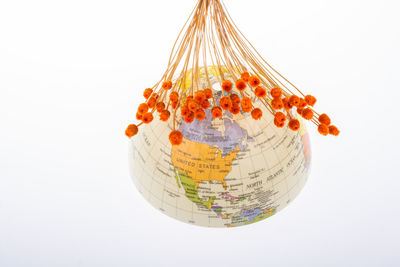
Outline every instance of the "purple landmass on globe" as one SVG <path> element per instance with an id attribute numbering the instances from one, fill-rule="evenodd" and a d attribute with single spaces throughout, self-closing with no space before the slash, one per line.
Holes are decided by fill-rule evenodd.
<path id="1" fill-rule="evenodd" d="M 247 139 L 247 142 L 252 142 L 254 141 L 248 134 L 247 130 L 241 128 L 237 122 L 228 118 L 223 118 L 224 125 L 225 129 L 223 133 L 217 130 L 213 127 L 211 123 L 212 117 L 210 109 L 205 110 L 206 116 L 205 120 L 201 121 L 195 119 L 192 123 L 188 123 L 182 122 L 179 129 L 182 133 L 184 138 L 195 142 L 207 144 L 211 146 L 217 146 L 222 152 L 222 157 L 228 154 L 232 151 L 239 147 L 240 150 L 244 150 L 247 146 L 243 141 Z"/>
<path id="2" fill-rule="evenodd" d="M 252 210 L 243 210 L 240 212 L 240 216 L 245 217 L 247 217 L 250 222 L 254 221 L 255 217 L 260 213 L 261 209 L 260 208 L 256 208 Z"/>

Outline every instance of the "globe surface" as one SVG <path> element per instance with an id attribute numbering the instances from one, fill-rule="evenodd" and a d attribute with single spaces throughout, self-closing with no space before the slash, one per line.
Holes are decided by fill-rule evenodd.
<path id="1" fill-rule="evenodd" d="M 206 119 L 202 121 L 195 120 L 190 124 L 177 120 L 177 127 L 182 133 L 184 137 L 182 144 L 178 146 L 171 146 L 168 136 L 173 127 L 171 123 L 163 122 L 156 118 L 152 123 L 141 128 L 139 134 L 132 139 L 129 159 L 132 178 L 139 191 L 154 207 L 167 215 L 184 222 L 196 225 L 210 227 L 232 227 L 250 224 L 266 219 L 282 209 L 297 196 L 305 184 L 309 171 L 311 154 L 308 135 L 303 124 L 298 132 L 291 131 L 287 126 L 279 129 L 273 124 L 273 117 L 263 105 L 258 105 L 264 112 L 261 120 L 255 121 L 247 114 L 233 115 L 226 111 L 222 118 L 212 119 L 210 109 L 206 110 Z M 210 77 L 214 89 L 218 82 L 211 73 Z M 223 92 L 214 90 L 217 100 Z"/>

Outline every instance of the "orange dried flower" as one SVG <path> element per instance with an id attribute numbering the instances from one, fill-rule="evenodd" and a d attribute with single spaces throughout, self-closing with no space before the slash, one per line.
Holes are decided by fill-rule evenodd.
<path id="1" fill-rule="evenodd" d="M 249 82 L 250 86 L 255 87 L 259 86 L 261 82 L 259 78 L 255 76 L 251 76 L 249 79 Z"/>
<path id="2" fill-rule="evenodd" d="M 300 121 L 296 119 L 292 119 L 290 120 L 288 125 L 290 129 L 294 131 L 298 131 L 300 127 Z"/>
<path id="3" fill-rule="evenodd" d="M 255 91 L 255 95 L 260 98 L 264 98 L 266 95 L 266 91 L 263 87 L 259 86 L 257 87 L 256 87 Z"/>
<path id="4" fill-rule="evenodd" d="M 250 77 L 250 74 L 247 72 L 245 72 L 241 74 L 241 78 L 243 81 L 248 82 Z"/>
<path id="5" fill-rule="evenodd" d="M 149 108 L 147 104 L 145 103 L 141 103 L 143 104 L 140 104 L 137 111 L 139 112 L 137 113 L 143 114 L 147 112 Z"/>
<path id="6" fill-rule="evenodd" d="M 225 110 L 229 110 L 232 105 L 232 101 L 231 101 L 230 97 L 224 96 L 226 97 L 222 97 L 220 100 L 220 104 L 221 108 Z"/>
<path id="7" fill-rule="evenodd" d="M 172 88 L 172 84 L 173 85 L 171 81 L 165 81 L 164 83 L 163 81 L 162 87 L 164 90 L 168 90 Z"/>
<path id="8" fill-rule="evenodd" d="M 191 112 L 191 111 L 184 117 L 184 121 L 187 123 L 192 123 L 194 119 L 194 112 Z"/>
<path id="9" fill-rule="evenodd" d="M 288 98 L 283 98 L 282 100 L 284 108 L 287 110 L 291 109 L 293 107 L 290 103 Z"/>
<path id="10" fill-rule="evenodd" d="M 176 92 L 171 92 L 169 96 L 170 101 L 175 102 L 177 102 L 179 99 L 179 94 Z"/>
<path id="11" fill-rule="evenodd" d="M 306 95 L 305 98 L 306 103 L 310 106 L 314 106 L 317 100 L 314 96 L 310 95 Z"/>
<path id="12" fill-rule="evenodd" d="M 242 79 L 238 79 L 236 82 L 236 88 L 240 91 L 246 90 L 244 89 L 247 87 L 246 82 Z"/>
<path id="13" fill-rule="evenodd" d="M 205 99 L 206 101 L 206 96 L 203 90 L 200 90 L 196 92 L 194 99 L 200 103 L 202 103 Z"/>
<path id="14" fill-rule="evenodd" d="M 217 107 L 213 107 L 211 111 L 212 115 L 214 118 L 218 118 L 222 117 L 222 110 L 221 108 L 216 106 Z"/>
<path id="15" fill-rule="evenodd" d="M 162 121 L 166 121 L 168 120 L 170 116 L 170 112 L 167 110 L 163 110 L 160 114 L 160 120 Z"/>
<path id="16" fill-rule="evenodd" d="M 286 116 L 285 114 L 281 112 L 277 112 L 275 115 L 275 120 L 279 122 L 285 122 L 286 120 Z"/>
<path id="17" fill-rule="evenodd" d="M 338 136 L 340 132 L 336 126 L 332 125 L 330 126 L 329 127 L 329 134 L 336 136 Z"/>
<path id="18" fill-rule="evenodd" d="M 153 92 L 154 91 L 150 88 L 148 88 L 144 90 L 143 95 L 145 99 L 148 99 L 151 95 Z"/>
<path id="19" fill-rule="evenodd" d="M 206 88 L 205 90 L 204 88 L 204 92 L 207 99 L 209 99 L 213 97 L 213 94 L 211 89 L 210 88 Z"/>
<path id="20" fill-rule="evenodd" d="M 318 127 L 318 131 L 320 134 L 325 136 L 328 135 L 329 131 L 329 130 L 328 126 L 324 124 L 320 124 Z"/>
<path id="21" fill-rule="evenodd" d="M 148 112 L 144 114 L 143 115 L 143 120 L 142 118 L 143 123 L 148 124 L 153 121 L 153 114 L 149 112 Z"/>
<path id="22" fill-rule="evenodd" d="M 132 124 L 128 126 L 125 132 L 126 136 L 130 138 L 134 136 L 138 133 L 138 127 L 134 124 Z"/>
<path id="23" fill-rule="evenodd" d="M 177 106 L 178 102 L 177 101 L 175 102 L 171 102 L 171 106 L 174 110 Z"/>
<path id="24" fill-rule="evenodd" d="M 306 101 L 302 98 L 300 98 L 300 101 L 297 107 L 301 108 L 305 108 L 307 105 Z"/>
<path id="25" fill-rule="evenodd" d="M 300 98 L 298 96 L 294 95 L 292 95 L 291 97 L 290 95 L 289 102 L 292 106 L 298 106 L 300 102 Z"/>
<path id="26" fill-rule="evenodd" d="M 153 97 L 157 100 L 159 97 L 158 93 L 153 93 L 152 96 Z"/>
<path id="27" fill-rule="evenodd" d="M 179 145 L 181 144 L 183 140 L 183 136 L 181 132 L 177 130 L 172 131 L 169 135 L 169 139 L 172 145 Z"/>
<path id="28" fill-rule="evenodd" d="M 231 94 L 230 97 L 233 105 L 234 104 L 240 104 L 240 97 L 236 94 Z"/>
<path id="29" fill-rule="evenodd" d="M 298 106 L 297 110 L 296 110 L 299 115 L 302 115 L 303 109 L 304 108 L 299 108 Z"/>
<path id="30" fill-rule="evenodd" d="M 250 98 L 248 97 L 243 97 L 241 101 L 241 106 L 243 111 L 246 112 L 250 112 L 252 108 L 252 103 Z"/>
<path id="31" fill-rule="evenodd" d="M 243 107 L 242 105 L 242 108 L 243 112 L 247 113 L 251 112 L 252 107 Z"/>
<path id="32" fill-rule="evenodd" d="M 311 120 L 312 119 L 314 115 L 313 111 L 309 108 L 305 108 L 305 110 L 304 108 L 301 114 L 302 117 L 307 120 Z"/>
<path id="33" fill-rule="evenodd" d="M 276 118 L 275 117 L 274 122 L 275 126 L 279 128 L 280 128 L 284 127 L 284 123 L 285 125 L 284 121 L 280 121 Z"/>
<path id="34" fill-rule="evenodd" d="M 164 110 L 165 108 L 165 104 L 163 102 L 159 102 L 156 104 L 156 108 L 158 112 L 160 112 Z"/>
<path id="35" fill-rule="evenodd" d="M 137 112 L 136 115 L 136 119 L 138 120 L 142 120 L 143 116 L 142 114 Z"/>
<path id="36" fill-rule="evenodd" d="M 205 110 L 199 109 L 195 112 L 195 114 L 194 115 L 196 119 L 200 120 L 201 121 L 205 119 L 206 115 L 204 111 Z"/>
<path id="37" fill-rule="evenodd" d="M 224 91 L 229 92 L 231 91 L 233 86 L 231 81 L 227 80 L 223 81 L 223 82 L 221 86 Z"/>
<path id="38" fill-rule="evenodd" d="M 279 98 L 281 98 L 282 94 L 282 90 L 278 87 L 273 87 L 275 88 L 272 88 L 270 93 L 271 95 L 274 99 Z"/>
<path id="39" fill-rule="evenodd" d="M 149 98 L 147 104 L 149 108 L 154 108 L 157 102 L 156 98 L 152 96 L 152 97 Z"/>
<path id="40" fill-rule="evenodd" d="M 210 105 L 209 101 L 207 99 L 202 102 L 201 103 L 201 107 L 204 109 L 208 109 Z"/>
<path id="41" fill-rule="evenodd" d="M 276 98 L 272 100 L 271 103 L 272 108 L 277 109 L 282 109 L 283 107 L 283 103 L 281 99 L 280 98 Z"/>
<path id="42" fill-rule="evenodd" d="M 198 104 L 195 100 L 191 100 L 188 104 L 188 107 L 190 111 L 194 112 L 198 109 L 199 105 Z"/>
<path id="43" fill-rule="evenodd" d="M 252 110 L 251 115 L 253 119 L 257 120 L 261 119 L 262 115 L 263 114 L 261 109 L 260 108 L 256 108 Z"/>
<path id="44" fill-rule="evenodd" d="M 318 121 L 322 124 L 326 124 L 324 125 L 329 126 L 331 124 L 331 120 L 328 115 L 324 113 L 325 114 L 321 114 L 318 119 Z"/>
<path id="45" fill-rule="evenodd" d="M 239 113 L 240 112 L 240 108 L 239 104 L 233 104 L 229 110 L 231 113 L 235 115 Z"/>
<path id="46" fill-rule="evenodd" d="M 185 102 L 186 104 L 187 105 L 188 105 L 190 101 L 194 100 L 194 97 L 191 95 L 187 97 Z"/>
<path id="47" fill-rule="evenodd" d="M 183 106 L 181 109 L 181 114 L 183 117 L 187 116 L 190 112 L 189 108 L 187 106 Z"/>

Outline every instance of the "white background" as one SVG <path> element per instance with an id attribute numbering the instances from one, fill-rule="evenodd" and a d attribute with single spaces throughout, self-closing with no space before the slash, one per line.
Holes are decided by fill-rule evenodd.
<path id="1" fill-rule="evenodd" d="M 319 111 L 328 113 L 343 132 L 340 137 L 322 137 L 309 125 L 313 154 L 312 173 L 303 191 L 289 207 L 266 221 L 235 229 L 210 229 L 191 226 L 169 218 L 153 208 L 142 198 L 131 182 L 127 164 L 128 142 L 123 133 L 127 124 L 132 122 L 144 88 L 151 86 L 159 79 L 165 67 L 175 37 L 195 4 L 195 0 L 141 1 L 20 1 L 2 0 L 0 4 L 0 266 L 309 266 L 400 266 L 400 232 L 400 172 L 398 104 L 400 100 L 399 86 L 400 36 L 399 2 L 395 0 L 347 0 L 225 1 L 231 14 L 242 31 L 269 62 L 304 91 L 317 96 Z"/>

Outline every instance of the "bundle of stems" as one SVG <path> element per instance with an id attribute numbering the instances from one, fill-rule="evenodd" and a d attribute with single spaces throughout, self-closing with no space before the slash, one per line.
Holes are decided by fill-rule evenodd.
<path id="1" fill-rule="evenodd" d="M 201 120 L 205 119 L 205 110 L 210 109 L 214 119 L 222 117 L 224 112 L 249 114 L 258 121 L 262 116 L 262 109 L 255 107 L 256 101 L 265 107 L 274 117 L 274 123 L 279 129 L 286 126 L 296 132 L 300 127 L 300 123 L 297 117 L 309 120 L 318 127 L 318 131 L 323 135 L 338 135 L 339 131 L 336 126 L 332 125 L 328 115 L 317 113 L 313 107 L 316 102 L 316 98 L 310 95 L 306 95 L 277 71 L 259 54 L 234 23 L 221 0 L 199 0 L 180 32 L 173 46 L 166 70 L 159 81 L 153 87 L 145 89 L 143 94 L 146 101 L 139 106 L 136 117 L 141 123 L 129 125 L 126 131 L 128 138 L 138 134 L 138 127 L 153 121 L 153 114 L 157 111 L 160 115 L 160 120 L 167 121 L 172 117 L 173 123 L 173 129 L 169 137 L 172 145 L 179 145 L 182 141 L 182 133 L 176 130 L 176 117 L 181 115 L 185 123 L 191 123 L 194 119 Z M 217 79 L 225 96 L 217 98 L 209 75 L 211 69 L 214 75 Z M 295 117 L 294 110 L 300 115 Z"/>

